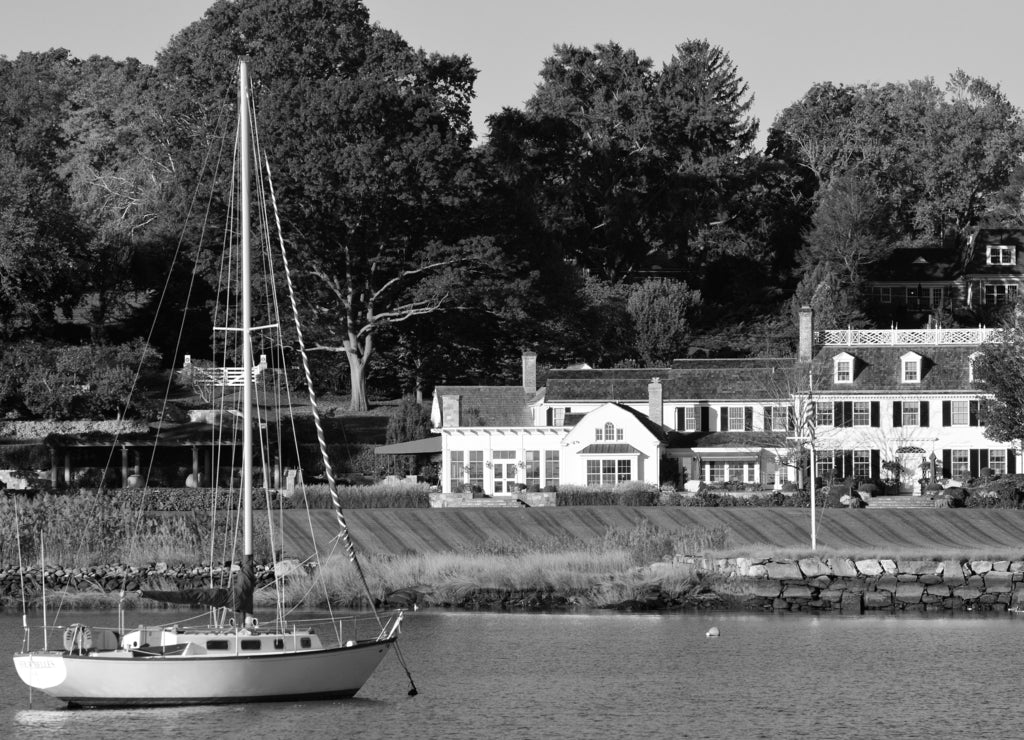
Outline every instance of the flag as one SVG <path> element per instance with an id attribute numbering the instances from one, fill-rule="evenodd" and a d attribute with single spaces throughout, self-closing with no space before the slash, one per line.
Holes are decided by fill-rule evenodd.
<path id="1" fill-rule="evenodd" d="M 809 370 L 809 379 L 808 392 L 806 398 L 803 398 L 799 420 L 798 434 L 813 443 L 815 438 L 816 411 L 815 404 L 813 397 L 813 379 Z"/>

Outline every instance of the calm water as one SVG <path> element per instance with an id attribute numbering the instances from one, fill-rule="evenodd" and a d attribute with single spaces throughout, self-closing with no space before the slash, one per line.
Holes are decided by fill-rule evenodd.
<path id="1" fill-rule="evenodd" d="M 1018 699 L 1022 679 L 1017 650 L 1024 620 L 1014 616 L 925 617 L 690 614 L 665 616 L 604 614 L 570 615 L 469 614 L 424 611 L 408 614 L 401 642 L 420 694 L 409 699 L 405 677 L 392 654 L 356 699 L 345 701 L 129 710 L 70 710 L 37 692 L 30 707 L 28 691 L 17 678 L 9 657 L 20 645 L 21 624 L 19 615 L 0 615 L 0 737 L 7 738 L 204 738 L 501 738 L 714 738 L 1017 737 L 1024 733 L 1024 705 Z M 113 614 L 67 614 L 61 622 L 106 623 Z M 710 625 L 721 628 L 720 639 L 704 638 Z"/>

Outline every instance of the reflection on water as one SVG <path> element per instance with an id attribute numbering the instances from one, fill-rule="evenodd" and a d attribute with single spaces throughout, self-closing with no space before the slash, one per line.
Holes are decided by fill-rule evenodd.
<path id="1" fill-rule="evenodd" d="M 20 616 L 0 616 L 0 686 L 0 733 L 5 738 L 79 737 L 258 738 L 478 738 L 498 735 L 502 738 L 692 737 L 697 738 L 1018 736 L 1024 726 L 1024 711 L 1016 700 L 1016 641 L 1024 622 L 1013 616 L 839 616 L 727 614 L 626 615 L 599 613 L 555 615 L 420 612 L 408 614 L 401 643 L 420 693 L 416 698 L 407 697 L 408 683 L 394 656 L 388 658 L 356 700 L 124 710 L 69 710 L 37 691 L 31 699 L 17 678 L 9 657 L 21 643 Z M 63 622 L 101 623 L 106 614 L 67 614 Z M 720 627 L 721 638 L 706 639 L 710 626 Z"/>

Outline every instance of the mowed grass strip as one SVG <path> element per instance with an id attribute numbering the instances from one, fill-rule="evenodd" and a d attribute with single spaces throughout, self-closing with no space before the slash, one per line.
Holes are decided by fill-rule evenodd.
<path id="1" fill-rule="evenodd" d="M 609 530 L 629 530 L 644 521 L 667 531 L 722 527 L 728 533 L 730 549 L 741 550 L 745 547 L 791 549 L 810 547 L 810 511 L 806 509 L 764 508 L 733 508 L 625 507 L 609 506 L 517 509 L 355 509 L 345 512 L 351 533 L 360 552 L 398 555 L 473 551 L 500 542 L 545 544 L 557 539 L 599 542 Z M 883 511 L 828 509 L 818 511 L 818 546 L 834 551 L 862 552 L 870 549 L 879 553 L 913 551 L 943 553 L 952 549 L 1024 552 L 1024 511 L 982 509 L 888 510 Z M 313 551 L 310 529 L 305 512 L 287 511 L 283 514 L 285 547 L 287 554 L 306 556 Z M 321 546 L 337 535 L 337 523 L 333 511 L 311 511 L 312 535 Z"/>

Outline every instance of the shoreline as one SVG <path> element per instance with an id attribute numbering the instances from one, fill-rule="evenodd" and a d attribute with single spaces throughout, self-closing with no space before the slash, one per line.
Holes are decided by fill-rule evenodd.
<path id="1" fill-rule="evenodd" d="M 1013 612 L 1024 599 L 1024 560 L 898 560 L 885 558 L 854 559 L 838 556 L 791 558 L 706 558 L 678 556 L 648 565 L 604 568 L 560 579 L 533 571 L 508 575 L 499 583 L 489 574 L 447 571 L 445 578 L 426 571 L 423 558 L 408 558 L 407 568 L 375 581 L 386 585 L 374 597 L 377 608 L 436 608 L 466 611 L 551 612 L 598 609 L 625 612 L 716 611 L 805 612 L 857 614 L 868 612 Z M 46 568 L 0 569 L 0 611 L 22 610 L 22 598 L 33 609 L 40 607 L 45 578 L 48 605 L 75 610 L 110 610 L 117 607 L 124 589 L 125 609 L 164 609 L 136 594 L 142 588 L 192 588 L 229 575 L 230 566 L 211 568 L 152 564 L 147 567 Z M 321 575 L 288 560 L 277 565 L 287 608 L 325 608 L 328 599 L 341 608 L 368 608 L 366 596 L 346 571 L 330 563 Z M 256 565 L 257 608 L 273 608 L 274 565 Z M 500 570 L 505 557 L 462 556 L 476 565 L 487 562 Z M 323 581 L 319 600 L 309 600 L 310 587 Z"/>

